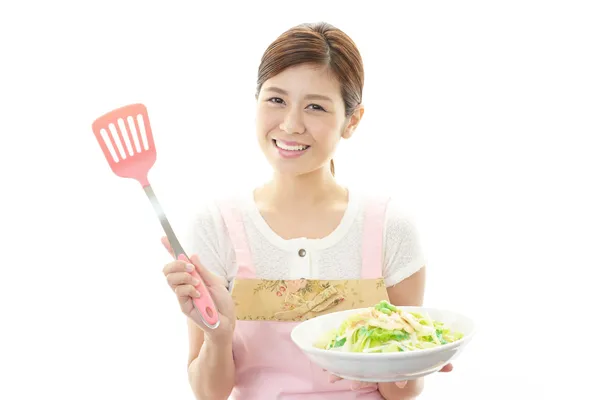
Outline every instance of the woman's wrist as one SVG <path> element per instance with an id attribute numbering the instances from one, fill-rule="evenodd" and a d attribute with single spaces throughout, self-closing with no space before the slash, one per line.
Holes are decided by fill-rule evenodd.
<path id="1" fill-rule="evenodd" d="M 205 343 L 211 345 L 216 345 L 220 347 L 223 346 L 232 346 L 233 338 L 233 332 L 216 332 L 212 333 L 205 333 Z"/>

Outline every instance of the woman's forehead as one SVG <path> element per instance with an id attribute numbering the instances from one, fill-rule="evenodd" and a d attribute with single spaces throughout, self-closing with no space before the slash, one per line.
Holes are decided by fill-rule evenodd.
<path id="1" fill-rule="evenodd" d="M 332 71 L 327 66 L 310 64 L 302 64 L 295 66 L 289 67 L 277 75 L 267 80 L 263 85 L 262 90 L 278 89 L 292 95 L 305 95 L 309 94 L 322 95 L 335 99 L 337 97 L 341 98 L 341 88 L 339 83 Z"/>

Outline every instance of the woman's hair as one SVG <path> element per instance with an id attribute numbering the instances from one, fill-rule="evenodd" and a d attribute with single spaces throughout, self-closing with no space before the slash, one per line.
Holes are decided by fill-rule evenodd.
<path id="1" fill-rule="evenodd" d="M 350 116 L 362 102 L 362 95 L 364 80 L 364 73 L 361 55 L 352 39 L 339 29 L 329 24 L 323 22 L 312 24 L 304 24 L 294 27 L 280 35 L 266 50 L 262 57 L 258 72 L 256 96 L 258 95 L 264 82 L 290 67 L 302 64 L 313 64 L 326 66 L 340 84 L 345 108 L 345 117 Z M 330 167 L 332 174 L 335 174 L 333 159 Z"/>

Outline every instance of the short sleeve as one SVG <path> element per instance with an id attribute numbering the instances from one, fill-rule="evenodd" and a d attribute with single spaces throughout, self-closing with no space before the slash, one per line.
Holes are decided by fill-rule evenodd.
<path id="1" fill-rule="evenodd" d="M 235 275 L 233 268 L 235 264 L 235 257 L 233 247 L 229 239 L 223 219 L 217 206 L 215 203 L 209 203 L 198 207 L 196 212 L 192 216 L 187 224 L 186 235 L 184 236 L 186 253 L 190 256 L 193 254 L 197 254 L 202 265 L 213 273 L 222 277 L 226 278 L 228 282 L 232 281 Z"/>
<path id="2" fill-rule="evenodd" d="M 414 221 L 401 210 L 396 202 L 392 199 L 389 203 L 386 213 L 386 221 L 384 229 L 384 259 L 383 274 L 386 286 L 389 287 L 395 285 L 413 274 L 419 270 L 425 265 L 425 261 L 417 229 Z"/>

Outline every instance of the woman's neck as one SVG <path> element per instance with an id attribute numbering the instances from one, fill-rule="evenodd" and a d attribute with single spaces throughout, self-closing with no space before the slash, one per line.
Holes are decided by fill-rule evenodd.
<path id="1" fill-rule="evenodd" d="M 262 208 L 284 211 L 288 209 L 298 211 L 304 209 L 308 209 L 321 205 L 347 201 L 348 194 L 345 188 L 338 184 L 328 168 L 324 167 L 320 169 L 307 174 L 292 177 L 275 173 L 272 180 L 260 188 L 255 191 L 255 201 L 260 204 Z"/>

